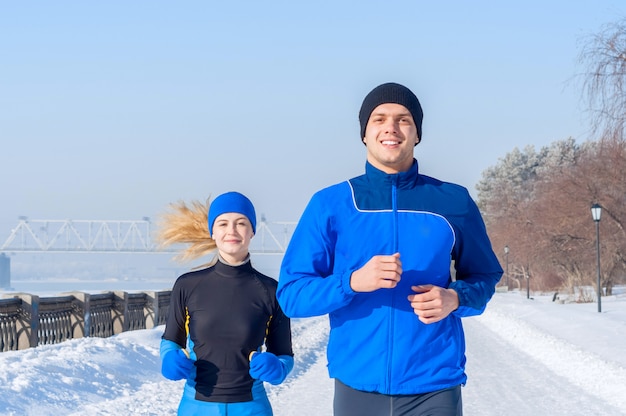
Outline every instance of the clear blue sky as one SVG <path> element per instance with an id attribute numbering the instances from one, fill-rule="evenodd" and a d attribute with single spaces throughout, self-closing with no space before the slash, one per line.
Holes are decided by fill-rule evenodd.
<path id="1" fill-rule="evenodd" d="M 358 110 L 364 95 L 381 82 L 401 82 L 415 91 L 424 108 L 423 141 L 415 150 L 423 173 L 466 186 L 472 192 L 483 171 L 516 147 L 541 146 L 570 137 L 585 141 L 588 129 L 578 85 L 569 81 L 583 69 L 576 63 L 583 39 L 626 13 L 623 0 L 569 1 L 336 1 L 118 1 L 94 2 L 57 0 L 48 2 L 0 1 L 0 244 L 21 215 L 34 219 L 137 219 L 154 216 L 175 200 L 203 199 L 232 189 L 246 193 L 269 221 L 296 221 L 314 191 L 362 173 L 366 151 L 359 139 Z"/>

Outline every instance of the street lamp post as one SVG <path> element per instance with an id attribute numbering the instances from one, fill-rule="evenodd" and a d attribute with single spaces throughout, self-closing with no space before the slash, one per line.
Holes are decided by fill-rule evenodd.
<path id="1" fill-rule="evenodd" d="M 601 312 L 601 279 L 600 256 L 599 228 L 601 216 L 602 207 L 598 204 L 594 203 L 591 208 L 592 218 L 596 225 L 596 241 L 597 263 L 597 300 L 598 312 Z"/>
<path id="2" fill-rule="evenodd" d="M 507 292 L 509 289 L 509 271 L 508 262 L 509 246 L 507 245 L 506 244 L 504 248 L 506 267 L 506 280 Z"/>

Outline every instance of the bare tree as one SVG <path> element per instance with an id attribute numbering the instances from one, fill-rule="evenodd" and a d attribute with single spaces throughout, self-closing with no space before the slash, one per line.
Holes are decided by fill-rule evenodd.
<path id="1" fill-rule="evenodd" d="M 571 292 L 583 286 L 595 285 L 595 228 L 591 218 L 590 207 L 593 202 L 603 205 L 603 217 L 601 223 L 602 285 L 610 295 L 612 287 L 626 273 L 626 140 L 614 139 L 595 142 L 590 141 L 578 146 L 573 139 L 555 142 L 536 153 L 532 147 L 527 147 L 523 152 L 516 149 L 501 159 L 498 165 L 485 171 L 477 187 L 479 191 L 478 203 L 485 217 L 485 221 L 494 247 L 502 260 L 504 246 L 509 245 L 510 276 L 520 289 L 530 279 L 531 287 L 542 290 L 565 289 Z"/>
<path id="2" fill-rule="evenodd" d="M 626 273 L 626 140 L 613 137 L 590 143 L 585 149 L 584 156 L 579 163 L 578 176 L 589 178 L 584 190 L 588 192 L 589 201 L 599 203 L 602 207 L 602 219 L 600 223 L 602 264 L 602 285 L 610 295 L 613 287 Z"/>
<path id="3" fill-rule="evenodd" d="M 497 165 L 485 171 L 481 180 L 477 185 L 478 195 L 478 204 L 484 216 L 486 225 L 495 251 L 503 262 L 503 249 L 505 245 L 510 248 L 509 257 L 510 271 L 509 275 L 510 285 L 516 286 L 520 289 L 528 283 L 527 279 L 534 277 L 534 271 L 536 252 L 534 219 L 530 213 L 530 208 L 535 197 L 535 188 L 537 169 L 541 165 L 542 153 L 537 153 L 531 145 L 522 150 L 516 148 L 499 161 Z"/>
<path id="4" fill-rule="evenodd" d="M 531 146 L 522 151 L 515 149 L 486 171 L 477 186 L 479 206 L 485 218 L 486 225 L 496 252 L 503 259 L 502 248 L 506 245 L 510 248 L 509 263 L 513 271 L 511 275 L 521 286 L 526 278 L 532 277 L 531 284 L 534 288 L 567 288 L 572 290 L 578 287 L 595 285 L 595 229 L 590 212 L 591 203 L 600 203 L 603 208 L 601 228 L 602 285 L 609 295 L 614 284 L 625 277 L 626 266 L 626 18 L 603 27 L 600 32 L 587 38 L 578 60 L 587 67 L 580 77 L 583 82 L 582 94 L 591 116 L 592 132 L 599 140 L 586 142 L 579 146 L 572 139 L 556 142 L 536 153 Z"/>
<path id="5" fill-rule="evenodd" d="M 554 269 L 561 279 L 561 285 L 571 292 L 577 288 L 592 282 L 594 259 L 592 249 L 594 240 L 593 225 L 589 212 L 590 202 L 595 197 L 589 196 L 595 193 L 590 187 L 597 178 L 593 176 L 584 176 L 579 173 L 583 150 L 572 142 L 555 142 L 550 148 L 548 153 L 552 155 L 540 170 L 541 174 L 536 183 L 537 197 L 531 209 L 535 214 L 541 235 L 537 240 L 537 244 L 541 246 L 541 259 L 545 269 Z"/>
<path id="6" fill-rule="evenodd" d="M 626 125 L 626 18 L 605 25 L 600 32 L 586 38 L 579 57 L 579 61 L 587 70 L 581 75 L 583 83 L 583 100 L 586 102 L 591 119 L 593 133 L 598 133 L 606 137 L 612 137 L 623 138 Z"/>

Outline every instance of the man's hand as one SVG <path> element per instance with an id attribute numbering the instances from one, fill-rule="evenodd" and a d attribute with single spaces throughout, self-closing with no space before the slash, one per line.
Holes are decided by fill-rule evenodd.
<path id="1" fill-rule="evenodd" d="M 402 266 L 399 252 L 392 255 L 380 255 L 374 256 L 361 268 L 352 273 L 350 283 L 351 288 L 356 292 L 371 292 L 383 288 L 394 288 L 400 280 L 402 272 Z"/>
<path id="2" fill-rule="evenodd" d="M 459 302 L 458 295 L 455 290 L 443 288 L 431 285 L 411 286 L 411 289 L 418 294 L 409 295 L 408 299 L 415 313 L 423 323 L 428 324 L 437 322 L 442 320 L 459 307 Z"/>

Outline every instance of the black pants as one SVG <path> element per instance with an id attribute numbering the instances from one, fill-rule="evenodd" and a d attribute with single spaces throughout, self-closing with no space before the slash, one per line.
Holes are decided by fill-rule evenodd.
<path id="1" fill-rule="evenodd" d="M 429 393 L 410 395 L 387 395 L 356 390 L 335 379 L 334 408 L 334 416 L 462 416 L 462 407 L 461 386 L 454 387 Z"/>

